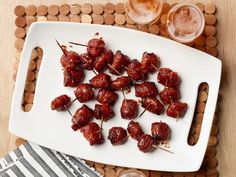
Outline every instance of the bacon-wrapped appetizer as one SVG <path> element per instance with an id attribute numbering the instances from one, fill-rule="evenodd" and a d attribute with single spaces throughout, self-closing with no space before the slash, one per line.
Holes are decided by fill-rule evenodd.
<path id="1" fill-rule="evenodd" d="M 90 40 L 89 41 L 87 45 L 87 52 L 93 57 L 97 57 L 103 53 L 105 49 L 105 42 L 101 39 L 94 38 Z"/>
<path id="2" fill-rule="evenodd" d="M 141 62 L 142 64 L 143 71 L 145 74 L 150 73 L 155 73 L 159 67 L 160 66 L 160 62 L 159 58 L 156 54 L 152 53 L 144 52 L 142 58 Z"/>
<path id="3" fill-rule="evenodd" d="M 120 109 L 121 117 L 124 119 L 135 119 L 133 118 L 137 117 L 138 109 L 138 104 L 136 100 L 130 99 L 123 99 L 122 105 Z"/>
<path id="4" fill-rule="evenodd" d="M 124 144 L 127 140 L 127 133 L 125 129 L 121 127 L 112 127 L 109 131 L 108 138 L 111 142 L 112 145 L 119 145 Z"/>
<path id="5" fill-rule="evenodd" d="M 106 89 L 103 89 L 103 88 L 99 90 L 97 95 L 97 99 L 100 103 L 105 104 L 111 105 L 115 104 L 116 100 L 117 102 L 118 97 L 117 93 L 114 92 L 110 90 Z"/>
<path id="6" fill-rule="evenodd" d="M 84 79 L 85 75 L 83 70 L 64 70 L 63 74 L 64 76 L 64 86 L 67 87 L 75 87 L 79 85 Z"/>
<path id="7" fill-rule="evenodd" d="M 82 103 L 86 102 L 94 98 L 94 92 L 92 87 L 93 86 L 87 83 L 81 83 L 81 85 L 80 83 L 74 92 L 75 95 L 78 101 Z"/>
<path id="8" fill-rule="evenodd" d="M 161 68 L 159 71 L 158 75 L 157 76 L 157 81 L 166 87 L 178 88 L 180 83 L 180 78 L 178 74 L 167 68 Z"/>
<path id="9" fill-rule="evenodd" d="M 129 89 L 131 85 L 131 80 L 129 76 L 121 76 L 111 82 L 111 88 L 114 90 L 116 90 Z"/>
<path id="10" fill-rule="evenodd" d="M 183 103 L 179 101 L 177 102 L 171 103 L 168 107 L 166 111 L 167 115 L 174 118 L 179 118 L 183 117 L 188 108 L 188 105 L 185 103 Z"/>
<path id="11" fill-rule="evenodd" d="M 81 69 L 92 70 L 94 67 L 94 58 L 92 57 L 87 53 L 84 53 L 80 55 L 81 61 L 80 67 Z"/>
<path id="12" fill-rule="evenodd" d="M 151 135 L 147 134 L 146 134 L 142 136 L 138 141 L 137 145 L 140 151 L 145 152 L 143 153 L 149 152 L 153 150 L 154 150 L 154 149 L 153 145 L 154 141 Z"/>
<path id="13" fill-rule="evenodd" d="M 144 133 L 139 123 L 134 121 L 130 121 L 128 125 L 127 130 L 130 135 L 133 139 L 139 140 L 144 134 Z"/>
<path id="14" fill-rule="evenodd" d="M 151 112 L 155 114 L 160 115 L 164 110 L 164 106 L 157 98 L 153 97 L 147 97 L 143 99 L 142 102 L 142 107 Z"/>
<path id="15" fill-rule="evenodd" d="M 153 137 L 155 141 L 167 141 L 170 137 L 170 129 L 168 125 L 166 123 L 162 122 L 156 122 L 152 123 L 151 127 L 152 137 Z"/>
<path id="16" fill-rule="evenodd" d="M 140 81 L 144 81 L 145 79 L 145 73 L 143 72 L 142 65 L 137 59 L 133 59 L 130 64 L 126 67 L 126 71 L 129 77 L 136 82 Z"/>
<path id="17" fill-rule="evenodd" d="M 107 121 L 113 117 L 114 115 L 114 113 L 111 107 L 109 106 L 111 105 L 103 104 L 95 104 L 94 115 L 95 118 L 98 119 L 105 121 Z"/>
<path id="18" fill-rule="evenodd" d="M 94 69 L 98 72 L 100 72 L 104 71 L 107 67 L 107 65 L 111 63 L 113 59 L 113 52 L 111 50 L 107 50 L 95 59 Z"/>
<path id="19" fill-rule="evenodd" d="M 166 88 L 159 93 L 160 98 L 162 102 L 162 103 L 166 104 L 170 104 L 170 103 L 178 101 L 180 98 L 180 94 L 179 90 L 172 88 L 169 87 L 168 89 L 168 87 Z"/>
<path id="20" fill-rule="evenodd" d="M 90 80 L 89 81 L 91 85 L 95 88 L 109 88 L 110 86 L 111 81 L 111 77 L 108 75 L 104 73 L 99 73 Z"/>
<path id="21" fill-rule="evenodd" d="M 71 105 L 71 98 L 68 96 L 64 94 L 65 95 L 61 95 L 55 98 L 51 103 L 51 108 L 52 110 L 63 111 L 67 110 Z"/>
<path id="22" fill-rule="evenodd" d="M 135 96 L 138 97 L 142 97 L 142 98 L 150 96 L 155 96 L 159 93 L 158 92 L 157 88 L 154 82 L 144 82 L 140 84 L 135 84 Z"/>

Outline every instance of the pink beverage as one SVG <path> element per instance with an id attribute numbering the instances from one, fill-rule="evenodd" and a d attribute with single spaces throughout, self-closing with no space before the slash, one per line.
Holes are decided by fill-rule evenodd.
<path id="1" fill-rule="evenodd" d="M 154 22 L 160 17 L 162 9 L 163 4 L 162 0 L 127 0 L 127 2 L 125 5 L 125 9 L 128 16 L 135 22 L 139 24 L 149 24 Z"/>
<path id="2" fill-rule="evenodd" d="M 197 6 L 192 4 L 180 3 L 171 8 L 171 9 L 168 14 L 167 19 L 167 30 L 171 38 L 179 42 L 184 43 L 192 42 L 193 41 L 202 34 L 203 31 L 205 26 L 205 20 L 204 16 L 202 12 Z"/>

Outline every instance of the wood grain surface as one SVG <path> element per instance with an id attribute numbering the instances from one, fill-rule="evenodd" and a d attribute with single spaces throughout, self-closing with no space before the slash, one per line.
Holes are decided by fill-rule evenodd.
<path id="1" fill-rule="evenodd" d="M 236 169 L 234 168 L 236 161 L 236 144 L 233 140 L 236 134 L 236 130 L 234 127 L 236 124 L 236 115 L 234 110 L 236 105 L 236 80 L 234 76 L 236 73 L 235 69 L 236 65 L 235 53 L 236 45 L 236 1 L 230 0 L 192 0 L 191 2 L 211 2 L 217 5 L 217 38 L 219 42 L 218 48 L 219 52 L 219 58 L 221 58 L 223 63 L 223 71 L 221 89 L 219 99 L 219 124 L 220 126 L 219 143 L 217 151 L 219 163 L 220 176 L 225 177 L 232 177 L 236 176 Z M 21 4 L 25 6 L 32 4 L 37 6 L 41 4 L 49 5 L 50 4 L 65 4 L 63 3 L 72 4 L 77 3 L 81 4 L 86 3 L 106 3 L 108 2 L 115 3 L 119 1 L 102 0 L 98 1 L 92 0 L 73 0 L 69 1 L 61 0 L 52 0 L 48 1 L 44 0 L 16 0 L 8 1 L 0 0 L 0 32 L 1 30 L 0 39 L 0 51 L 1 55 L 0 62 L 0 158 L 15 148 L 15 136 L 10 134 L 8 130 L 8 123 L 10 106 L 13 88 L 13 82 L 12 78 L 13 72 L 13 66 L 15 59 L 15 49 L 14 44 L 15 42 L 14 29 L 15 31 L 14 22 L 15 17 L 13 12 L 16 5 Z M 170 0 L 168 2 L 175 2 L 177 1 Z M 208 7 L 209 12 L 213 10 Z M 183 2 L 189 2 L 188 0 Z"/>

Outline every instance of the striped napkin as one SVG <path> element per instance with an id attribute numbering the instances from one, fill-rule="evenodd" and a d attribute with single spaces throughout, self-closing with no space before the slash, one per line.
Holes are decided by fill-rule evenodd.
<path id="1" fill-rule="evenodd" d="M 29 177 L 33 176 L 38 177 L 70 177 L 102 177 L 102 175 L 93 168 L 87 165 L 84 160 L 67 155 L 38 145 L 30 142 L 25 143 L 27 144 L 22 145 L 18 148 L 8 154 L 4 158 L 0 159 L 0 177 Z"/>

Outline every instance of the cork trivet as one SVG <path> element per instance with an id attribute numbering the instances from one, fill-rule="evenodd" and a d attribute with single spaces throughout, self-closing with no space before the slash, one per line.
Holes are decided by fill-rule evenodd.
<path id="1" fill-rule="evenodd" d="M 216 30 L 215 26 L 210 25 L 206 25 L 204 31 L 204 33 L 208 36 L 214 36 L 216 34 Z"/>
<path id="2" fill-rule="evenodd" d="M 59 13 L 63 15 L 65 15 L 69 14 L 70 10 L 70 6 L 66 4 L 64 4 L 60 6 L 59 9 Z"/>
<path id="3" fill-rule="evenodd" d="M 15 37 L 19 39 L 21 39 L 25 37 L 26 33 L 24 28 L 18 27 L 20 28 L 16 28 L 15 31 Z"/>
<path id="4" fill-rule="evenodd" d="M 26 23 L 26 21 L 24 17 L 19 16 L 19 18 L 18 16 L 15 20 L 15 25 L 18 27 L 24 27 Z"/>
<path id="5" fill-rule="evenodd" d="M 106 3 L 108 4 L 105 4 L 104 8 L 104 12 L 108 14 L 112 14 L 115 10 L 115 8 L 114 4 L 110 3 Z"/>
<path id="6" fill-rule="evenodd" d="M 81 20 L 80 16 L 78 15 L 72 14 L 70 17 L 70 21 L 73 22 L 80 22 Z"/>
<path id="7" fill-rule="evenodd" d="M 91 5 L 86 3 L 87 4 L 82 5 L 81 10 L 83 14 L 90 14 L 92 11 L 92 6 Z"/>
<path id="8" fill-rule="evenodd" d="M 104 16 L 104 20 L 105 24 L 110 25 L 114 24 L 115 23 L 115 19 L 114 15 L 109 14 L 105 14 Z"/>
<path id="9" fill-rule="evenodd" d="M 50 6 L 49 6 L 48 10 L 48 14 L 54 16 L 58 14 L 59 12 L 59 7 L 56 5 L 52 5 Z"/>
<path id="10" fill-rule="evenodd" d="M 207 25 L 215 25 L 217 20 L 216 21 L 216 16 L 211 14 L 210 15 L 206 14 L 205 15 L 205 21 Z"/>
<path id="11" fill-rule="evenodd" d="M 209 47 L 215 47 L 217 44 L 217 39 L 215 37 L 211 36 L 210 36 L 206 38 L 206 45 Z"/>
<path id="12" fill-rule="evenodd" d="M 43 5 L 34 8 L 30 7 L 17 6 L 15 9 L 16 19 L 15 18 L 16 27 L 15 34 L 16 38 L 15 47 L 17 48 L 16 57 L 16 62 L 20 57 L 22 48 L 24 44 L 24 40 L 30 25 L 34 21 L 64 21 L 105 24 L 124 27 L 134 29 L 136 29 L 169 38 L 166 27 L 166 15 L 173 4 L 169 4 L 165 2 L 163 6 L 163 10 L 159 20 L 157 20 L 153 25 L 139 25 L 134 23 L 124 12 L 124 4 L 114 4 L 108 3 L 104 5 L 98 4 L 91 5 L 89 4 L 77 4 L 69 5 L 65 4 L 60 6 L 52 5 L 48 7 Z M 218 122 L 217 116 L 215 116 L 213 123 L 206 153 L 200 172 L 186 173 L 167 173 L 152 171 L 144 171 L 150 177 L 160 177 L 158 176 L 166 177 L 170 176 L 175 177 L 180 177 L 213 176 L 211 177 L 218 176 L 217 168 L 218 162 L 216 158 L 216 146 L 218 142 L 217 136 L 219 132 Z M 190 46 L 208 53 L 214 56 L 218 56 L 218 52 L 215 46 L 217 45 L 217 40 L 215 36 L 217 31 L 215 25 L 217 20 L 214 14 L 216 10 L 211 10 L 215 8 L 201 3 L 197 3 L 198 7 L 204 12 L 206 22 L 206 26 L 204 32 L 200 38 L 186 45 Z M 38 73 L 42 60 L 43 53 L 42 49 L 38 48 L 32 51 L 32 53 L 27 80 L 25 88 L 25 93 L 26 97 L 24 97 L 22 106 L 24 111 L 30 111 L 33 105 L 33 97 Z M 191 145 L 195 145 L 198 141 L 205 108 L 207 100 L 208 88 L 208 84 L 201 84 L 199 88 L 198 98 L 192 127 L 189 133 L 188 143 Z M 117 167 L 103 164 L 98 164 L 90 161 L 88 164 L 95 167 L 99 171 L 106 176 L 116 176 L 120 170 L 121 171 L 128 168 Z M 15 80 L 18 64 L 14 64 L 13 80 Z M 26 14 L 26 9 L 28 9 Z"/>
<path id="13" fill-rule="evenodd" d="M 42 16 L 43 16 L 47 15 L 48 11 L 48 7 L 44 5 L 40 5 L 37 9 L 37 15 Z"/>
<path id="14" fill-rule="evenodd" d="M 118 24 L 123 25 L 124 24 L 126 20 L 125 15 L 121 14 L 116 14 L 115 17 L 115 22 Z"/>
<path id="15" fill-rule="evenodd" d="M 81 22 L 84 23 L 92 23 L 92 17 L 90 15 L 84 14 L 86 15 L 82 15 L 81 18 Z"/>
<path id="16" fill-rule="evenodd" d="M 37 8 L 33 5 L 28 6 L 25 10 L 26 14 L 29 16 L 34 16 L 37 12 Z"/>
<path id="17" fill-rule="evenodd" d="M 104 22 L 104 17 L 101 15 L 93 14 L 92 16 L 92 20 L 94 24 L 103 24 Z"/>
<path id="18" fill-rule="evenodd" d="M 121 14 L 125 13 L 125 10 L 124 3 L 119 3 L 115 5 L 115 12 Z"/>
<path id="19" fill-rule="evenodd" d="M 208 14 L 214 14 L 216 10 L 216 7 L 213 3 L 209 3 L 205 5 L 205 12 Z"/>
<path id="20" fill-rule="evenodd" d="M 97 171 L 103 175 L 105 175 L 105 170 L 101 168 L 96 168 Z"/>
<path id="21" fill-rule="evenodd" d="M 26 18 L 26 25 L 29 26 L 32 24 L 32 23 L 37 21 L 36 17 L 32 16 L 28 16 L 24 18 Z"/>
<path id="22" fill-rule="evenodd" d="M 25 13 L 25 7 L 24 7 L 20 5 L 16 6 L 14 10 L 14 14 L 17 16 L 23 16 Z"/>
<path id="23" fill-rule="evenodd" d="M 99 15 L 101 15 L 102 14 L 104 10 L 102 5 L 100 4 L 94 4 L 93 7 L 93 13 Z"/>
<path id="24" fill-rule="evenodd" d="M 70 10 L 71 14 L 77 15 L 78 14 L 81 12 L 81 6 L 77 4 L 74 4 L 70 6 Z"/>

